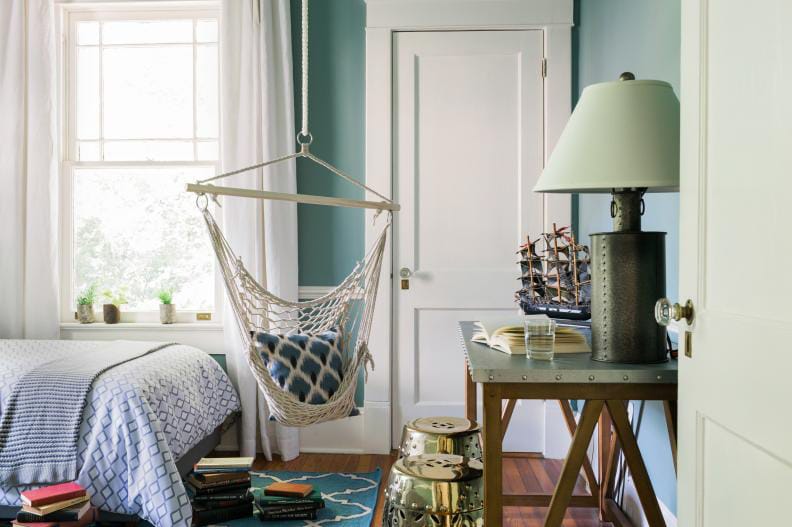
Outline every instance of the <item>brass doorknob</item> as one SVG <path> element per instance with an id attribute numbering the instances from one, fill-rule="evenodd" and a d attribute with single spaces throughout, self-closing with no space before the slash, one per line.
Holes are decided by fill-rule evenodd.
<path id="1" fill-rule="evenodd" d="M 668 326 L 672 320 L 675 321 L 686 320 L 687 324 L 692 324 L 694 317 L 694 311 L 692 301 L 688 300 L 683 306 L 677 303 L 672 304 L 670 300 L 666 298 L 662 298 L 655 304 L 655 318 L 658 324 L 664 326 Z"/>

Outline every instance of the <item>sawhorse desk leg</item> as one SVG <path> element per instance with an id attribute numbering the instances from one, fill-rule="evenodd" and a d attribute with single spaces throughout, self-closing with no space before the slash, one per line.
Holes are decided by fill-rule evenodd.
<path id="1" fill-rule="evenodd" d="M 484 526 L 500 526 L 502 522 L 503 503 L 502 480 L 502 408 L 501 389 L 498 384 L 486 383 L 483 386 L 484 412 L 483 420 L 484 466 L 484 499 L 485 511 Z"/>

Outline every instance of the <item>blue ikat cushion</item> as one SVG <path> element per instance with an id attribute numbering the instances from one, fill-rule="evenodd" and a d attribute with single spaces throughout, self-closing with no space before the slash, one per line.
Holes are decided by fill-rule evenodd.
<path id="1" fill-rule="evenodd" d="M 343 351 L 340 347 L 340 335 L 338 331 L 326 331 L 321 333 L 284 335 L 262 332 L 256 333 L 254 342 L 259 353 L 272 378 L 282 389 L 291 393 L 301 401 L 311 404 L 323 404 L 337 392 L 344 375 Z M 355 409 L 351 414 L 356 416 L 359 412 Z"/>

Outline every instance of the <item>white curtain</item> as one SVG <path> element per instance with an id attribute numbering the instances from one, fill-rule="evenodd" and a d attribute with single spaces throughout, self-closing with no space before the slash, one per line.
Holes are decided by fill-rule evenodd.
<path id="1" fill-rule="evenodd" d="M 57 236 L 58 232 L 57 151 L 57 106 L 54 19 L 52 0 L 15 0 L 0 2 L 0 185 L 0 320 L 0 338 L 59 338 Z"/>
<path id="2" fill-rule="evenodd" d="M 294 152 L 295 138 L 289 0 L 223 0 L 221 20 L 221 165 L 223 170 L 232 170 Z M 277 295 L 290 300 L 298 300 L 297 217 L 296 204 L 226 197 L 222 208 L 225 233 L 231 245 L 260 283 Z M 277 451 L 286 461 L 299 455 L 299 431 L 270 422 L 266 404 L 245 361 L 245 351 L 234 315 L 227 304 L 224 314 L 228 367 L 242 398 L 243 414 L 238 436 L 242 455 L 254 455 L 258 441 L 268 460 Z M 241 174 L 224 180 L 227 185 L 291 193 L 296 192 L 295 165 L 291 162 Z"/>

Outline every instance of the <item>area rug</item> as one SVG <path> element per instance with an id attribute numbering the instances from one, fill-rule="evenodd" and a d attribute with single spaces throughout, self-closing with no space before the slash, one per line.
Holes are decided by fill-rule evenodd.
<path id="1" fill-rule="evenodd" d="M 264 471 L 251 473 L 253 492 L 258 495 L 268 485 L 275 482 L 285 482 L 308 483 L 320 491 L 325 502 L 325 508 L 318 510 L 317 520 L 298 520 L 279 522 L 262 522 L 256 517 L 242 519 L 221 523 L 230 527 L 314 527 L 319 526 L 370 527 L 376 505 L 382 472 L 378 469 L 373 472 L 363 473 L 327 473 Z"/>

